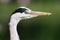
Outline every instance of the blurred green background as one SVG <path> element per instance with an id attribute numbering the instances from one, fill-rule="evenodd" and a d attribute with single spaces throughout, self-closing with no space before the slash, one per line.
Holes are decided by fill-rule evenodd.
<path id="1" fill-rule="evenodd" d="M 60 40 L 60 0 L 31 0 L 31 2 L 28 6 L 27 4 L 27 7 L 33 9 L 31 10 L 42 11 L 46 12 L 50 12 L 53 14 L 50 16 L 41 16 L 30 19 L 26 20 L 22 20 L 18 25 L 18 32 L 21 38 L 21 40 Z M 9 32 L 9 28 L 8 23 L 10 15 L 17 7 L 21 7 L 20 6 L 17 2 L 18 1 L 12 0 L 8 3 L 7 1 L 7 3 L 1 2 L 0 3 L 0 40 L 9 40 L 10 38 Z"/>

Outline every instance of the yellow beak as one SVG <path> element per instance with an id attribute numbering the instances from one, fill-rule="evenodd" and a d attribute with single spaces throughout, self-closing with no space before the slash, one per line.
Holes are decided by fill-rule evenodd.
<path id="1" fill-rule="evenodd" d="M 31 13 L 32 16 L 47 16 L 51 15 L 51 13 L 45 12 L 33 11 Z"/>

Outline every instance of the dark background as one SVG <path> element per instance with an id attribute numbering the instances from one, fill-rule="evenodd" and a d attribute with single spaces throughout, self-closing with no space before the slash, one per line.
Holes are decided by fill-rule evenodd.
<path id="1" fill-rule="evenodd" d="M 31 10 L 40 11 L 49 12 L 53 14 L 50 16 L 42 16 L 36 17 L 31 19 L 23 20 L 18 24 L 18 32 L 21 38 L 21 40 L 60 40 L 60 0 L 31 0 L 31 2 L 28 6 L 27 4 L 27 7 L 33 9 Z M 7 3 L 1 2 L 0 3 L 0 40 L 9 40 L 10 39 L 9 34 L 9 28 L 8 24 L 10 15 L 17 7 L 21 7 L 20 6 L 17 2 L 18 1 L 12 0 L 8 3 L 7 1 Z"/>

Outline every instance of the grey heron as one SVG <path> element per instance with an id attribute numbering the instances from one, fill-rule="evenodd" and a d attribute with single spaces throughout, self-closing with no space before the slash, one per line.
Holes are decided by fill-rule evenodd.
<path id="1" fill-rule="evenodd" d="M 46 15 L 51 15 L 51 13 L 41 12 L 36 11 L 32 11 L 32 10 L 26 7 L 19 7 L 19 8 L 15 10 L 12 14 L 10 18 L 9 26 L 10 32 L 10 40 L 20 40 L 17 30 L 17 24 L 23 19 L 28 19 L 39 16 Z"/>

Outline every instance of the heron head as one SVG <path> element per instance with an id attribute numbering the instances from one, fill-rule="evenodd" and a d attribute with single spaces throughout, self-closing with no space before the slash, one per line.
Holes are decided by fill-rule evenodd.
<path id="1" fill-rule="evenodd" d="M 45 16 L 49 15 L 47 16 L 51 15 L 51 13 L 45 12 L 33 11 L 30 9 L 26 7 L 19 7 L 23 9 L 21 10 L 24 10 L 23 14 L 26 15 L 24 17 L 29 19 L 30 18 L 36 17 L 39 16 Z"/>
<path id="2" fill-rule="evenodd" d="M 51 13 L 43 12 L 36 11 L 32 11 L 32 10 L 26 7 L 21 7 L 17 9 L 16 9 L 11 16 L 10 23 L 8 23 L 13 25 L 14 24 L 16 23 L 17 24 L 20 20 L 24 19 L 28 19 L 39 16 L 45 16 L 49 15 L 47 16 L 51 15 Z M 13 23 L 13 24 L 12 24 L 12 23 Z"/>
<path id="3" fill-rule="evenodd" d="M 26 7 L 20 7 L 13 12 L 13 13 L 16 17 L 16 18 L 20 17 L 22 19 L 28 19 L 39 16 L 51 15 L 51 13 L 43 12 L 33 11 L 30 9 Z"/>

